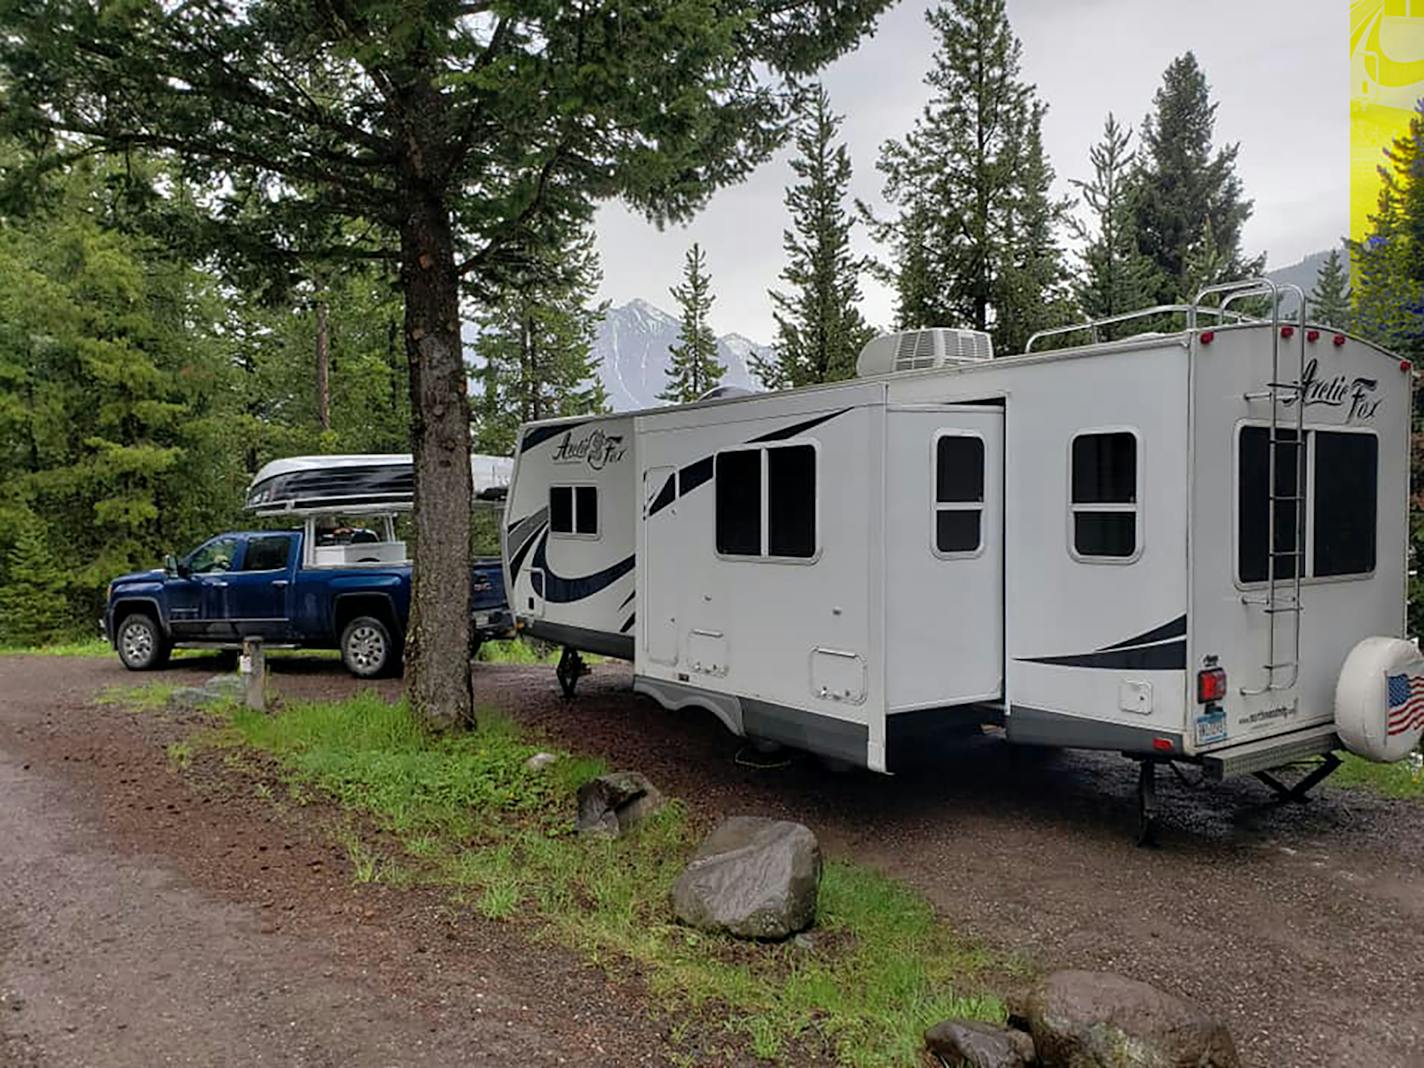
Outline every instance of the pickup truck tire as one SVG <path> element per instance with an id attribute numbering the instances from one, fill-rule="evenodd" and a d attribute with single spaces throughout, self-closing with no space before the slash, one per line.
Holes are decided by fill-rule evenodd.
<path id="1" fill-rule="evenodd" d="M 123 617 L 118 625 L 115 642 L 115 647 L 121 661 L 126 668 L 133 671 L 155 670 L 163 667 L 169 661 L 170 645 L 157 621 L 148 612 L 134 611 Z"/>
<path id="2" fill-rule="evenodd" d="M 394 672 L 399 661 L 400 653 L 388 627 L 384 622 L 374 616 L 357 616 L 347 623 L 341 635 L 340 650 L 343 664 L 350 673 L 359 678 L 376 678 Z"/>

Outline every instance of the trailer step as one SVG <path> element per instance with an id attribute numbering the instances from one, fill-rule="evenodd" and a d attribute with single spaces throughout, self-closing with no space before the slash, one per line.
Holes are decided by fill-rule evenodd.
<path id="1" fill-rule="evenodd" d="M 1274 768 L 1308 757 L 1327 754 L 1343 747 L 1332 722 L 1208 752 L 1202 756 L 1203 770 L 1210 779 L 1219 780 Z"/>

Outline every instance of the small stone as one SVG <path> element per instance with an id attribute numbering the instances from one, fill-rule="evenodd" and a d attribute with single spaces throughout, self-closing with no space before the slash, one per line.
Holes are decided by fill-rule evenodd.
<path id="1" fill-rule="evenodd" d="M 575 828 L 579 834 L 597 834 L 616 838 L 629 832 L 665 803 L 663 796 L 643 775 L 634 771 L 619 771 L 600 776 L 581 786 L 577 793 L 578 809 Z"/>
<path id="2" fill-rule="evenodd" d="M 538 752 L 531 756 L 525 763 L 526 770 L 537 771 L 555 762 L 559 759 L 556 754 L 545 752 Z"/>
<path id="3" fill-rule="evenodd" d="M 1023 1032 L 971 1020 L 951 1019 L 942 1022 L 929 1029 L 925 1035 L 926 1049 L 946 1063 L 974 1068 L 1022 1068 L 1034 1060 L 1033 1040 Z"/>

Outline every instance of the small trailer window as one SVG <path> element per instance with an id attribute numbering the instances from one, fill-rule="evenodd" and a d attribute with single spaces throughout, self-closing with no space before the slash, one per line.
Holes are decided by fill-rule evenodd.
<path id="1" fill-rule="evenodd" d="M 937 439 L 935 445 L 935 550 L 941 554 L 975 553 L 980 549 L 984 488 L 985 453 L 983 440 L 977 436 L 943 433 Z"/>
<path id="2" fill-rule="evenodd" d="M 1305 560 L 1312 562 L 1302 577 L 1333 578 L 1368 575 L 1374 571 L 1377 528 L 1378 439 L 1373 433 L 1318 430 L 1307 430 L 1305 443 L 1306 485 L 1298 516 L 1309 519 L 1305 532 Z M 1238 575 L 1241 582 L 1264 582 L 1269 576 L 1267 550 L 1270 497 L 1269 491 L 1270 430 L 1263 426 L 1242 426 L 1238 444 Z M 1276 579 L 1289 579 L 1294 577 L 1297 505 L 1293 500 L 1300 457 L 1294 429 L 1277 428 L 1275 519 Z"/>
<path id="3" fill-rule="evenodd" d="M 1073 439 L 1071 450 L 1071 481 L 1070 504 L 1072 524 L 1072 543 L 1075 556 L 1085 560 L 1121 561 L 1135 556 L 1138 548 L 1138 486 L 1137 437 L 1131 430 L 1081 434 Z"/>
<path id="4" fill-rule="evenodd" d="M 817 460 L 815 447 L 806 443 L 734 450 L 715 455 L 715 544 L 719 555 L 763 558 L 808 559 L 816 555 L 817 538 L 816 519 Z"/>
<path id="5" fill-rule="evenodd" d="M 1320 577 L 1369 574 L 1375 570 L 1378 462 L 1378 440 L 1374 434 L 1317 431 L 1314 444 L 1314 496 L 1313 517 L 1314 553 L 1313 574 Z"/>
<path id="6" fill-rule="evenodd" d="M 550 486 L 549 505 L 549 521 L 551 533 L 568 536 L 598 537 L 598 487 L 588 485 L 570 486 Z"/>

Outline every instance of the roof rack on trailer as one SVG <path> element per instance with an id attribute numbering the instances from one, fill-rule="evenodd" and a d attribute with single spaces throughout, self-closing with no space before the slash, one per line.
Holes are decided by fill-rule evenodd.
<path id="1" fill-rule="evenodd" d="M 409 454 L 302 455 L 266 463 L 255 475 L 246 495 L 245 507 L 259 515 L 327 513 L 337 511 L 349 514 L 395 513 L 412 511 L 414 503 L 413 457 Z M 507 493 L 513 463 L 509 458 L 477 454 L 471 456 L 474 497 L 477 504 L 501 505 Z"/>
<path id="2" fill-rule="evenodd" d="M 1265 322 L 1269 320 L 1241 313 L 1228 311 L 1224 305 L 1220 307 L 1210 307 L 1197 304 L 1166 304 L 1064 326 L 1039 331 L 1030 336 L 1024 348 L 1024 355 L 1032 353 L 1035 343 L 1043 339 L 1082 332 L 1091 333 L 1090 345 L 1101 342 L 1100 328 L 1144 319 L 1177 315 L 1184 315 L 1187 321 L 1186 329 L 1195 329 L 1195 317 L 1199 314 L 1216 316 L 1218 323 L 1244 323 Z M 1143 334 L 1115 337 L 1114 341 L 1125 341 Z"/>

